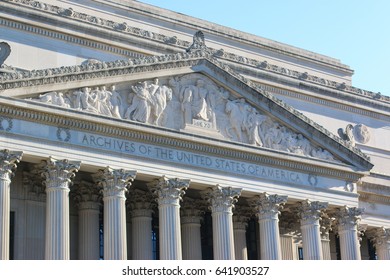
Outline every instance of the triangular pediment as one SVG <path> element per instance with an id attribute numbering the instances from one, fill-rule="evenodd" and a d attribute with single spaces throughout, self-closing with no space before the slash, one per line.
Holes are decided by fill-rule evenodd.
<path id="1" fill-rule="evenodd" d="M 364 154 L 269 93 L 260 89 L 247 79 L 233 71 L 214 57 L 201 52 L 151 57 L 136 60 L 95 63 L 80 66 L 66 67 L 3 75 L 0 96 L 16 98 L 54 108 L 60 107 L 72 111 L 104 116 L 109 118 L 125 120 L 129 122 L 161 127 L 176 131 L 238 143 L 259 149 L 330 162 L 354 166 L 357 170 L 364 171 L 371 169 L 372 165 Z"/>

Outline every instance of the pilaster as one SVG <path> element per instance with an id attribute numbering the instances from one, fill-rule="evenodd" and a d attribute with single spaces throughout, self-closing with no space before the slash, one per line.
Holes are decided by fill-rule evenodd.
<path id="1" fill-rule="evenodd" d="M 260 238 L 260 247 L 261 259 L 266 260 L 281 260 L 282 258 L 279 231 L 279 219 L 278 217 L 280 213 L 279 211 L 282 207 L 287 201 L 287 196 L 272 195 L 265 193 L 263 193 L 248 200 L 249 204 L 253 207 L 259 220 Z"/>
<path id="2" fill-rule="evenodd" d="M 70 161 L 66 159 L 62 160 L 56 160 L 50 157 L 49 159 L 43 162 L 43 175 L 45 179 L 44 183 L 46 187 L 46 193 L 47 197 L 46 202 L 46 229 L 45 252 L 45 259 L 52 260 L 70 260 L 70 244 L 69 211 L 69 194 L 71 181 L 80 167 L 80 162 L 76 161 Z"/>
<path id="3" fill-rule="evenodd" d="M 176 178 L 170 179 L 164 176 L 159 179 L 149 184 L 148 185 L 151 190 L 157 197 L 159 213 L 159 227 L 160 249 L 160 260 L 182 260 L 182 248 L 180 224 L 180 201 L 186 190 L 189 186 L 190 181 Z"/>
<path id="4" fill-rule="evenodd" d="M 114 169 L 107 167 L 99 171 L 95 178 L 103 192 L 104 214 L 104 260 L 127 260 L 126 212 L 125 203 L 126 198 L 125 194 L 136 176 L 136 171 L 130 170 L 132 171 L 121 169 Z"/>
<path id="5" fill-rule="evenodd" d="M 233 223 L 232 218 L 233 214 L 232 210 L 240 195 L 242 189 L 229 187 L 222 187 L 218 185 L 216 187 L 210 188 L 202 193 L 203 197 L 209 202 L 212 213 L 213 233 L 213 240 L 214 260 L 235 260 L 234 242 Z"/>
<path id="6" fill-rule="evenodd" d="M 0 150 L 0 260 L 9 260 L 9 251 L 10 229 L 10 192 L 11 178 L 13 174 L 13 171 L 22 158 L 22 152 L 18 151 Z"/>

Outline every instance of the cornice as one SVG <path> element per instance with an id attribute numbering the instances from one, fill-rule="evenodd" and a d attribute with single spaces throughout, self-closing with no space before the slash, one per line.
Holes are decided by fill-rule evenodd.
<path id="1" fill-rule="evenodd" d="M 34 34 L 48 37 L 64 41 L 70 43 L 90 48 L 109 52 L 123 56 L 134 58 L 141 57 L 145 55 L 111 45 L 87 39 L 77 36 L 70 34 L 66 34 L 62 32 L 51 30 L 41 27 L 32 25 L 9 19 L 1 18 L 0 16 L 0 26 L 11 28 Z"/>
<path id="2" fill-rule="evenodd" d="M 390 196 L 383 196 L 375 194 L 363 192 L 358 192 L 359 196 L 359 201 L 371 203 L 379 203 L 383 204 L 390 205 Z"/>
<path id="3" fill-rule="evenodd" d="M 0 75 L 0 92 L 6 90 L 24 87 L 25 88 L 42 85 L 64 83 L 89 79 L 95 79 L 140 73 L 155 72 L 159 70 L 185 67 L 195 69 L 205 65 L 212 68 L 217 73 L 228 78 L 234 77 L 239 88 L 245 88 L 245 91 L 251 94 L 252 102 L 256 103 L 269 113 L 276 112 L 287 119 L 297 127 L 302 126 L 302 122 L 308 125 L 314 138 L 320 138 L 322 134 L 333 141 L 327 143 L 332 143 L 347 149 L 354 155 L 360 157 L 359 164 L 362 164 L 366 168 L 372 168 L 369 158 L 363 152 L 346 141 L 342 140 L 292 107 L 277 98 L 272 94 L 263 90 L 248 79 L 239 74 L 204 51 L 197 51 L 189 53 L 181 53 L 149 57 L 144 57 L 137 59 L 108 62 L 48 69 L 33 71 L 18 72 L 13 74 L 8 74 Z M 291 119 L 291 114 L 295 117 Z"/>
<path id="4" fill-rule="evenodd" d="M 170 51 L 178 48 L 183 49 L 188 48 L 191 43 L 176 37 L 167 36 L 135 27 L 129 26 L 125 23 L 121 23 L 78 12 L 70 8 L 67 9 L 33 0 L 4 0 L 5 2 L 26 7 L 62 18 L 66 18 L 103 28 L 117 32 L 160 43 L 168 47 L 169 46 L 176 47 Z M 211 51 L 221 59 L 239 64 L 245 65 L 256 69 L 273 73 L 304 81 L 311 84 L 338 90 L 340 92 L 348 93 L 353 95 L 367 98 L 372 100 L 386 102 L 390 103 L 390 97 L 383 96 L 379 93 L 376 93 L 333 81 L 321 78 L 314 75 L 310 75 L 305 72 L 301 72 L 270 64 L 266 61 L 261 61 L 241 56 L 221 50 L 214 50 Z M 2 20 L 1 24 L 6 24 L 11 25 L 15 28 L 19 28 L 32 32 L 79 44 L 96 48 L 110 51 L 132 57 L 140 56 L 139 54 L 110 46 L 97 42 L 90 41 L 65 34 L 24 25 L 16 22 L 11 23 L 6 20 Z M 207 31 L 212 33 L 212 30 Z"/>
<path id="5" fill-rule="evenodd" d="M 14 100 L 13 105 L 3 104 L 0 108 L 0 114 L 10 119 L 18 119 L 47 124 L 52 126 L 86 132 L 94 131 L 94 133 L 117 138 L 136 141 L 168 147 L 173 147 L 199 153 L 249 162 L 293 170 L 297 170 L 311 174 L 330 177 L 339 178 L 348 181 L 356 181 L 365 174 L 352 171 L 342 164 L 325 164 L 316 159 L 297 157 L 294 161 L 294 156 L 285 157 L 284 153 L 262 151 L 263 149 L 237 143 L 233 143 L 228 141 L 218 140 L 216 147 L 214 144 L 214 139 L 202 136 L 185 133 L 126 120 L 112 120 L 110 118 L 82 112 L 75 112 L 71 114 L 66 109 L 60 108 L 54 108 L 48 112 L 47 106 L 24 100 Z M 221 142 L 225 142 L 222 147 Z M 18 103 L 25 103 L 24 105 Z"/>
<path id="6" fill-rule="evenodd" d="M 374 104 L 369 100 L 365 100 L 362 105 L 367 105 L 371 108 L 360 108 L 351 104 L 348 104 L 341 102 L 345 99 L 338 97 L 339 101 L 326 99 L 329 95 L 333 93 L 334 98 L 337 98 L 337 92 L 326 92 L 326 95 L 322 96 L 315 96 L 300 92 L 292 90 L 280 88 L 276 86 L 266 84 L 262 82 L 256 82 L 256 83 L 260 89 L 279 95 L 291 97 L 296 99 L 308 101 L 308 102 L 330 107 L 364 116 L 365 116 L 390 122 L 390 114 L 381 113 L 374 110 L 374 107 L 380 108 L 384 111 L 390 111 L 390 106 L 385 104 L 378 104 L 378 102 Z M 369 106 L 374 105 L 376 106 Z M 357 101 L 357 99 L 354 100 Z"/>

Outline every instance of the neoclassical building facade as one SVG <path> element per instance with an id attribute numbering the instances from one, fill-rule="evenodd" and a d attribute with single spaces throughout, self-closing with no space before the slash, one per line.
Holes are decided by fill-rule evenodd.
<path id="1" fill-rule="evenodd" d="M 62 1 L 4 0 L 0 4 L 0 259 L 117 260 L 249 260 L 331 260 L 390 259 L 390 142 L 390 98 L 352 86 L 353 70 L 335 59 L 135 1 L 102 0 Z"/>

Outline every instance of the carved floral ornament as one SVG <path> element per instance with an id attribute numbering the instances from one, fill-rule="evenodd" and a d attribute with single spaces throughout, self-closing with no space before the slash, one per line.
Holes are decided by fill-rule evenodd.
<path id="1" fill-rule="evenodd" d="M 185 131 L 257 146 L 330 161 L 337 161 L 328 151 L 314 145 L 305 137 L 280 124 L 273 118 L 263 114 L 256 108 L 248 103 L 244 98 L 238 98 L 229 91 L 217 84 L 202 74 L 196 73 L 161 79 L 146 80 L 137 82 L 96 86 L 92 88 L 86 87 L 59 92 L 46 92 L 31 100 L 75 110 L 163 127 L 180 131 Z"/>

